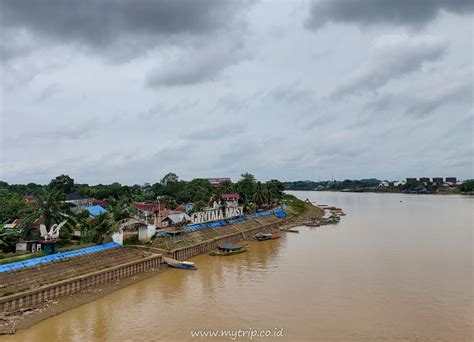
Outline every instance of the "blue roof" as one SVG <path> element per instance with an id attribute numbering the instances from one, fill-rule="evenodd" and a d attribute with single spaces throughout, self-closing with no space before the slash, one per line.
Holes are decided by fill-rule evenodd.
<path id="1" fill-rule="evenodd" d="M 275 209 L 274 214 L 280 218 L 286 218 L 286 216 L 285 212 L 284 212 L 281 210 L 276 210 Z"/>
<path id="2" fill-rule="evenodd" d="M 95 206 L 91 206 L 87 207 L 87 209 L 90 215 L 94 217 L 98 216 L 103 213 L 108 211 L 99 205 L 93 205 Z"/>
<path id="3" fill-rule="evenodd" d="M 84 248 L 66 252 L 31 259 L 23 261 L 21 261 L 0 265 L 0 273 L 10 271 L 12 271 L 45 263 L 53 262 L 71 258 L 82 255 L 88 254 L 122 246 L 114 242 L 110 242 L 105 244 L 94 246 Z"/>

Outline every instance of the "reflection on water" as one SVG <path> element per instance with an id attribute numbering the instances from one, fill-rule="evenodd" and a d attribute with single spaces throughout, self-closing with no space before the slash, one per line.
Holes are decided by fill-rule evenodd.
<path id="1" fill-rule="evenodd" d="M 297 196 L 321 203 L 342 207 L 347 214 L 338 225 L 315 228 L 300 228 L 300 234 L 284 234 L 280 240 L 250 243 L 248 253 L 225 257 L 198 256 L 192 259 L 199 267 L 198 271 L 171 270 L 116 292 L 101 299 L 47 320 L 15 336 L 1 338 L 10 341 L 122 341 L 191 340 L 190 331 L 196 329 L 265 329 L 284 328 L 284 337 L 280 341 L 339 340 L 431 340 L 470 341 L 472 331 L 472 235 L 474 198 L 452 196 L 311 192 L 298 192 Z"/>

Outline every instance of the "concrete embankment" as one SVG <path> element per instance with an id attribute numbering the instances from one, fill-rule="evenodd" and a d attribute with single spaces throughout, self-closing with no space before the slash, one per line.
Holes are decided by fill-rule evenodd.
<path id="1" fill-rule="evenodd" d="M 71 273 L 66 264 L 62 265 L 61 281 L 56 277 L 55 281 L 48 284 L 12 294 L 8 294 L 0 299 L 0 310 L 3 316 L 0 315 L 0 333 L 13 333 L 18 329 L 26 328 L 42 320 L 75 307 L 97 299 L 120 288 L 154 275 L 161 269 L 167 269 L 162 263 L 162 256 L 167 256 L 177 260 L 185 260 L 202 253 L 207 253 L 223 243 L 234 242 L 252 238 L 256 233 L 278 230 L 281 225 L 294 224 L 305 221 L 310 217 L 316 217 L 321 216 L 320 209 L 313 206 L 306 206 L 309 208 L 303 214 L 295 215 L 270 223 L 258 222 L 257 226 L 252 226 L 247 229 L 237 228 L 231 233 L 170 250 L 146 246 L 129 246 L 120 249 L 131 251 L 138 250 L 144 253 L 141 259 L 117 265 L 118 260 L 112 265 L 108 264 L 97 268 L 92 272 L 71 277 Z M 39 281 L 33 275 L 24 278 L 25 283 L 34 284 Z M 72 263 L 80 264 L 80 259 L 75 259 Z M 55 267 L 53 264 L 47 267 Z"/>

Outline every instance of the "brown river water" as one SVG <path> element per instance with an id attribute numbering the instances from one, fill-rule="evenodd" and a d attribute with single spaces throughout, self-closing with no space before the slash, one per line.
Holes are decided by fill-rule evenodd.
<path id="1" fill-rule="evenodd" d="M 347 214 L 339 224 L 317 228 L 301 227 L 299 234 L 285 233 L 279 241 L 249 242 L 249 252 L 229 257 L 211 257 L 203 254 L 192 259 L 199 267 L 198 271 L 169 270 L 95 301 L 46 320 L 13 336 L 0 338 L 8 341 L 232 341 L 231 337 L 190 337 L 193 330 L 211 330 L 248 331 L 270 329 L 272 333 L 283 329 L 281 337 L 253 337 L 253 341 L 473 341 L 473 286 L 472 267 L 474 198 L 455 196 L 315 192 L 293 192 L 300 198 L 343 208 Z M 235 340 L 249 341 L 246 335 Z"/>

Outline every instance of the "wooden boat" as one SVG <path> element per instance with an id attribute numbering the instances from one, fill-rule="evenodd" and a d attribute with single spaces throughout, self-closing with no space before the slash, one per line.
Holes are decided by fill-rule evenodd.
<path id="1" fill-rule="evenodd" d="M 166 257 L 164 257 L 164 259 L 165 263 L 169 265 L 171 267 L 179 269 L 192 270 L 197 270 L 197 266 L 192 262 L 186 261 L 181 261 Z"/>
<path id="2" fill-rule="evenodd" d="M 309 222 L 305 223 L 305 226 L 312 227 L 319 227 L 320 225 L 319 223 L 313 222 Z"/>
<path id="3" fill-rule="evenodd" d="M 265 233 L 259 233 L 255 235 L 255 238 L 260 241 L 271 240 L 273 240 L 281 238 L 281 236 L 277 234 Z"/>
<path id="4" fill-rule="evenodd" d="M 242 253 L 248 250 L 246 245 L 240 245 L 238 246 L 231 243 L 226 243 L 220 246 L 219 246 L 217 250 L 210 253 L 208 254 L 211 256 L 225 256 Z"/>
<path id="5" fill-rule="evenodd" d="M 259 233 L 255 235 L 255 237 L 258 241 L 262 241 L 269 240 L 272 238 L 272 234 L 270 233 Z"/>
<path id="6" fill-rule="evenodd" d="M 181 262 L 174 264 L 169 264 L 171 267 L 180 269 L 191 270 L 197 270 L 197 266 L 192 262 L 186 261 L 181 261 Z"/>
<path id="7" fill-rule="evenodd" d="M 281 231 L 296 233 L 299 233 L 299 231 L 295 229 L 285 228 L 280 228 Z"/>

